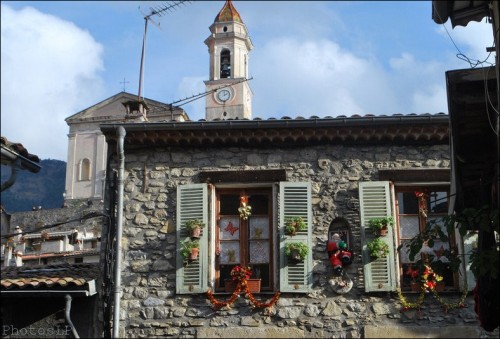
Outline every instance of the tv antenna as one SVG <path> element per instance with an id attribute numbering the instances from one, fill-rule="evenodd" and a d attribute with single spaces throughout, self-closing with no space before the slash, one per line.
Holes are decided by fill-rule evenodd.
<path id="1" fill-rule="evenodd" d="M 143 78 L 144 62 L 146 41 L 147 31 L 148 22 L 150 21 L 156 25 L 160 30 L 160 24 L 153 21 L 152 17 L 155 16 L 162 17 L 165 13 L 170 12 L 187 2 L 189 3 L 191 1 L 170 1 L 162 5 L 154 7 L 150 7 L 150 11 L 147 15 L 141 11 L 139 5 L 139 11 L 144 15 L 145 25 L 143 38 L 141 58 L 139 83 L 138 98 L 139 102 L 143 97 Z"/>

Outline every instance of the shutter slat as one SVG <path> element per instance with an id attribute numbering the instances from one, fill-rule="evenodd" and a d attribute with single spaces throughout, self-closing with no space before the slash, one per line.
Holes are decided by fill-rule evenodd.
<path id="1" fill-rule="evenodd" d="M 312 276 L 311 272 L 312 264 L 312 250 L 310 238 L 312 225 L 311 190 L 309 182 L 281 182 L 280 187 L 279 212 L 280 242 L 280 290 L 283 292 L 309 292 L 312 285 Z M 285 244 L 290 241 L 298 241 L 306 243 L 309 248 L 308 256 L 304 262 L 296 263 L 288 263 L 284 252 Z M 284 227 L 286 219 L 292 217 L 302 217 L 306 224 L 306 230 L 300 231 L 292 237 L 285 234 Z"/>
<path id="2" fill-rule="evenodd" d="M 395 257 L 394 230 L 390 226 L 387 236 L 380 238 L 385 242 L 389 244 L 390 252 L 388 256 L 384 258 L 379 258 L 375 260 L 371 259 L 366 245 L 368 241 L 373 239 L 373 234 L 368 228 L 368 221 L 373 218 L 378 218 L 392 215 L 389 185 L 389 182 L 361 182 L 359 185 L 359 194 L 362 246 L 364 270 L 364 283 L 366 292 L 381 291 L 394 291 L 396 287 L 395 274 L 396 269 L 395 264 Z"/>
<path id="3" fill-rule="evenodd" d="M 208 228 L 208 209 L 207 184 L 192 184 L 179 186 L 177 192 L 177 222 L 176 226 L 177 232 L 177 255 L 176 292 L 180 294 L 187 293 L 199 293 L 206 292 L 207 286 L 208 244 L 208 233 L 203 232 L 199 240 L 200 244 L 200 251 L 198 259 L 186 263 L 180 253 L 181 243 L 190 235 L 185 228 L 185 224 L 188 220 L 197 219 L 202 220 Z"/>

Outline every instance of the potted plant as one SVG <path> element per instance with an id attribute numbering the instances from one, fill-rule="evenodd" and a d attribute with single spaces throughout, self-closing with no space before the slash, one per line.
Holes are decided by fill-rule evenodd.
<path id="1" fill-rule="evenodd" d="M 424 264 L 423 261 L 419 260 L 414 265 L 410 265 L 406 271 L 405 274 L 409 276 L 411 280 L 410 284 L 411 290 L 419 292 L 425 289 L 433 290 L 434 289 L 439 292 L 443 291 L 445 286 L 443 281 L 443 277 L 439 274 L 428 264 Z"/>
<path id="2" fill-rule="evenodd" d="M 386 216 L 388 217 L 377 218 L 373 218 L 368 221 L 368 226 L 376 235 L 383 236 L 387 235 L 388 229 L 388 227 L 390 227 L 394 225 L 394 220 L 392 216 Z"/>
<path id="3" fill-rule="evenodd" d="M 261 283 L 261 278 L 252 278 L 254 275 L 252 268 L 238 265 L 233 267 L 230 273 L 232 279 L 225 279 L 224 283 L 225 291 L 228 292 L 234 292 L 239 284 L 240 288 L 240 291 L 244 291 L 256 293 L 260 293 Z"/>
<path id="4" fill-rule="evenodd" d="M 186 230 L 189 232 L 191 237 L 194 238 L 199 238 L 201 233 L 202 228 L 206 227 L 205 226 L 205 225 L 201 220 L 197 219 L 194 219 L 186 221 L 185 226 Z"/>
<path id="5" fill-rule="evenodd" d="M 367 243 L 367 246 L 370 256 L 374 259 L 385 257 L 389 254 L 389 245 L 381 239 L 377 237 Z"/>
<path id="6" fill-rule="evenodd" d="M 301 242 L 290 242 L 285 245 L 285 253 L 288 258 L 293 261 L 299 262 L 304 261 L 308 253 L 308 246 L 305 244 Z"/>
<path id="7" fill-rule="evenodd" d="M 199 241 L 197 240 L 187 240 L 182 243 L 181 250 L 181 254 L 185 259 L 190 260 L 194 260 L 198 259 L 199 249 Z"/>
<path id="8" fill-rule="evenodd" d="M 446 271 L 457 272 L 459 268 L 461 261 L 454 251 L 444 248 L 443 244 L 438 248 L 437 242 L 446 243 L 449 238 L 449 230 L 444 231 L 437 220 L 432 220 L 427 223 L 424 231 L 417 234 L 408 241 L 398 247 L 398 251 L 405 247 L 408 254 L 408 258 L 414 263 L 412 268 L 418 271 L 420 275 L 419 279 L 423 281 L 428 280 L 421 277 L 427 272 L 431 272 L 430 278 L 437 277 L 442 277 Z M 440 279 L 436 279 L 435 289 L 438 291 L 444 290 L 444 282 Z M 452 224 L 448 227 L 454 227 Z"/>
<path id="9" fill-rule="evenodd" d="M 288 235 L 294 235 L 299 231 L 307 230 L 306 229 L 306 224 L 303 218 L 301 217 L 290 217 L 286 219 L 285 224 L 285 229 Z"/>

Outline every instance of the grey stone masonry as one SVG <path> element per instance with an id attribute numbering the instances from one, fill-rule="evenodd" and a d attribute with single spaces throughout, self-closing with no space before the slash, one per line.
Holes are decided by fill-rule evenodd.
<path id="1" fill-rule="evenodd" d="M 122 287 L 120 334 L 124 337 L 133 338 L 172 337 L 181 338 L 223 337 L 289 338 L 362 338 L 382 333 L 385 337 L 405 335 L 419 327 L 438 336 L 440 332 L 450 335 L 451 327 L 457 328 L 459 338 L 469 334 L 476 337 L 498 337 L 498 331 L 491 333 L 481 330 L 474 309 L 472 294 L 466 299 L 466 307 L 446 311 L 428 294 L 420 310 L 403 311 L 396 293 L 365 293 L 363 283 L 363 267 L 361 257 L 360 223 L 358 193 L 358 182 L 379 180 L 378 171 L 382 169 L 450 169 L 449 149 L 447 145 L 417 146 L 364 146 L 318 145 L 289 148 L 176 148 L 125 148 L 124 209 Z M 199 172 L 225 170 L 239 171 L 278 169 L 286 170 L 287 181 L 308 181 L 312 183 L 313 239 L 313 291 L 308 294 L 283 293 L 275 306 L 270 309 L 253 308 L 248 299 L 241 297 L 229 308 L 215 309 L 204 294 L 175 294 L 176 273 L 176 190 L 179 185 L 198 182 Z M 350 292 L 340 295 L 334 292 L 328 283 L 332 272 L 325 248 L 329 223 L 336 217 L 345 218 L 352 227 L 355 258 L 353 264 L 346 269 L 354 284 Z M 456 300 L 461 296 L 457 294 L 444 294 L 443 299 Z M 257 294 L 256 299 L 271 298 L 272 294 Z M 215 295 L 224 300 L 228 295 Z M 416 300 L 415 294 L 408 297 Z"/>

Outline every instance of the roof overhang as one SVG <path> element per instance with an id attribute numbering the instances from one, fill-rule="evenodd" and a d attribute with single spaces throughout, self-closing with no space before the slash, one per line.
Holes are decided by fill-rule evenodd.
<path id="1" fill-rule="evenodd" d="M 448 129 L 449 125 L 448 114 L 425 115 L 361 116 L 356 117 L 276 119 L 262 120 L 233 120 L 195 121 L 159 123 L 135 123 L 101 124 L 101 129 L 108 142 L 117 143 L 117 128 L 121 126 L 126 130 L 125 144 L 129 147 L 134 146 L 141 147 L 145 146 L 218 147 L 240 146 L 253 147 L 279 147 L 334 143 L 346 145 L 353 144 L 385 144 L 392 143 L 407 144 L 411 143 L 426 144 L 448 144 L 449 140 Z"/>
<path id="2" fill-rule="evenodd" d="M 21 169 L 31 171 L 29 172 L 35 173 L 40 172 L 41 166 L 35 162 L 21 155 L 10 148 L 1 144 L 1 163 L 4 165 L 14 166 L 18 165 Z"/>
<path id="3" fill-rule="evenodd" d="M 445 24 L 449 18 L 451 21 L 452 27 L 459 26 L 466 26 L 471 21 L 475 21 L 480 22 L 483 18 L 491 15 L 490 6 L 491 1 L 480 1 L 476 0 L 462 1 L 452 1 L 432 0 L 432 18 L 436 24 Z"/>
<path id="4" fill-rule="evenodd" d="M 87 297 L 95 295 L 97 293 L 95 280 L 90 280 L 83 286 L 79 289 L 43 289 L 45 288 L 37 289 L 26 289 L 0 290 L 0 295 L 2 298 L 6 297 L 61 297 L 69 294 L 74 297 Z"/>
<path id="5" fill-rule="evenodd" d="M 97 293 L 96 286 L 96 281 L 99 275 L 100 268 L 99 263 L 88 263 L 70 264 L 65 263 L 58 264 L 27 266 L 9 266 L 1 268 L 0 297 L 54 297 L 68 295 L 79 297 L 86 297 L 95 295 Z"/>

